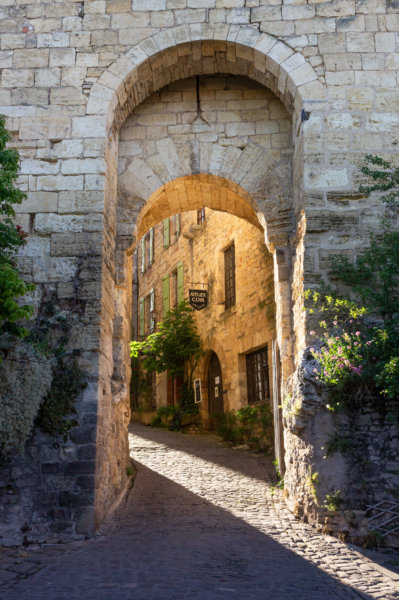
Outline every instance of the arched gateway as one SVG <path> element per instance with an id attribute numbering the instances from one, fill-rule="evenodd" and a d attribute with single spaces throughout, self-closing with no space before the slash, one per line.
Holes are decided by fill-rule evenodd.
<path id="1" fill-rule="evenodd" d="M 101 277 L 94 292 L 101 302 L 91 325 L 92 348 L 100 348 L 93 355 L 93 369 L 99 374 L 86 393 L 86 399 L 98 403 L 97 423 L 96 488 L 94 502 L 94 521 L 97 525 L 124 485 L 127 444 L 129 363 L 131 254 L 136 240 L 132 235 L 138 210 L 143 206 L 137 224 L 139 237 L 154 218 L 160 219 L 179 211 L 173 208 L 172 192 L 191 185 L 193 191 L 185 205 L 186 209 L 212 205 L 215 190 L 223 191 L 224 202 L 236 195 L 236 201 L 223 210 L 258 221 L 265 228 L 267 244 L 274 257 L 274 273 L 277 314 L 277 336 L 282 358 L 282 375 L 285 379 L 293 371 L 293 324 L 291 274 L 295 271 L 300 282 L 302 268 L 301 241 L 304 232 L 300 224 L 303 212 L 302 199 L 302 174 L 301 111 L 321 110 L 325 99 L 324 89 L 314 71 L 301 54 L 267 34 L 261 34 L 247 26 L 201 24 L 193 26 L 186 25 L 158 33 L 134 47 L 107 69 L 92 88 L 87 104 L 86 116 L 74 118 L 75 133 L 85 140 L 105 139 L 104 208 Z M 254 163 L 249 160 L 245 175 L 236 183 L 234 171 L 229 178 L 215 178 L 211 171 L 198 173 L 198 160 L 188 161 L 186 171 L 168 171 L 163 180 L 151 177 L 155 167 L 137 160 L 131 163 L 129 183 L 142 181 L 143 185 L 134 205 L 129 204 L 132 192 L 123 195 L 118 187 L 118 134 L 128 116 L 153 93 L 173 82 L 192 77 L 218 74 L 248 76 L 267 88 L 281 101 L 289 115 L 293 145 L 294 185 L 291 189 L 288 206 L 270 208 L 256 187 L 251 185 L 251 169 Z M 290 245 L 290 235 L 295 232 L 294 244 L 299 250 L 293 264 L 290 257 L 295 253 Z M 297 343 L 304 336 L 300 319 L 295 325 Z M 262 165 L 262 151 L 252 160 Z M 81 522 L 88 524 L 89 507 Z M 272 233 L 268 232 L 269 221 L 273 221 Z M 160 155 L 169 149 L 157 148 Z"/>

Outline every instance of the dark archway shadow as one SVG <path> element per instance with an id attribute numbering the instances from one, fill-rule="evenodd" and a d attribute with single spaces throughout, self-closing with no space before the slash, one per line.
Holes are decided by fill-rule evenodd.
<path id="1" fill-rule="evenodd" d="M 138 472 L 135 484 L 118 529 L 105 537 L 87 542 L 83 546 L 6 593 L 3 600 L 131 600 L 223 600 L 227 599 L 254 600 L 343 600 L 359 598 L 372 600 L 372 596 L 360 593 L 345 585 L 237 517 L 197 496 L 181 486 L 137 462 Z"/>

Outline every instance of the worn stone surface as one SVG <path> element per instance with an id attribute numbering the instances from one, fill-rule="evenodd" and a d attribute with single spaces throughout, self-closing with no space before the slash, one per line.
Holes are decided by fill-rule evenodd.
<path id="1" fill-rule="evenodd" d="M 393 600 L 399 597 L 399 575 L 362 556 L 358 551 L 331 537 L 318 534 L 309 526 L 296 521 L 272 491 L 273 469 L 270 459 L 238 450 L 222 447 L 216 437 L 183 435 L 134 425 L 131 429 L 131 452 L 138 472 L 125 508 L 100 533 L 98 538 L 66 553 L 36 574 L 29 573 L 30 563 L 41 556 L 27 551 L 28 556 L 18 569 L 13 554 L 3 555 L 9 563 L 4 572 L 13 574 L 21 570 L 27 574 L 28 580 L 14 583 L 3 576 L 3 599 L 8 600 L 52 600 L 56 597 L 74 600 L 83 596 L 89 599 L 127 598 L 148 599 L 193 598 L 197 599 L 241 597 L 260 599 L 267 597 L 304 600 L 375 599 Z M 378 562 L 395 562 L 395 555 L 374 555 Z M 50 556 L 56 552 L 49 547 Z"/>
<path id="2" fill-rule="evenodd" d="M 359 168 L 363 154 L 377 152 L 397 162 L 398 144 L 397 90 L 399 9 L 396 0 L 333 1 L 233 0 L 176 0 L 65 2 L 2 1 L 0 65 L 2 72 L 0 106 L 22 158 L 20 185 L 29 195 L 17 219 L 29 232 L 36 248 L 43 243 L 43 256 L 21 257 L 22 273 L 39 285 L 35 303 L 50 285 L 62 299 L 73 298 L 74 281 L 81 280 L 86 304 L 75 338 L 76 347 L 92 355 L 85 362 L 90 383 L 83 401 L 98 406 L 94 522 L 99 523 L 125 483 L 124 468 L 127 458 L 128 387 L 129 383 L 128 342 L 130 331 L 130 292 L 124 282 L 130 281 L 131 260 L 117 237 L 118 131 L 140 105 L 167 85 L 199 75 L 249 76 L 277 97 L 289 115 L 292 146 L 293 193 L 288 213 L 272 225 L 278 229 L 290 224 L 290 236 L 283 249 L 291 259 L 284 266 L 276 300 L 278 340 L 281 354 L 283 387 L 299 363 L 306 341 L 306 320 L 302 309 L 301 290 L 328 275 L 326 254 L 340 250 L 351 253 L 364 246 L 368 229 L 378 227 L 378 205 L 354 196 L 360 183 Z M 184 104 L 169 115 L 141 114 L 154 137 L 145 141 L 158 168 L 164 155 L 175 178 L 177 165 L 165 128 L 186 126 L 176 121 L 176 114 L 187 110 Z M 255 135 L 254 122 L 236 121 L 235 108 L 216 112 L 215 128 L 223 129 L 226 140 Z M 261 198 L 265 225 L 273 218 L 277 202 L 268 202 L 272 196 L 267 190 Z M 264 131 L 258 135 L 274 137 L 275 149 L 287 148 L 287 132 Z M 196 175 L 202 158 L 197 146 L 184 175 Z M 70 255 L 58 236 L 71 232 Z M 136 188 L 144 172 L 136 165 L 132 175 Z M 252 175 L 242 187 L 249 193 L 256 187 Z M 82 255 L 82 237 L 73 237 L 79 233 L 88 235 L 86 250 Z M 115 277 L 117 260 L 123 264 L 123 278 Z M 281 119 L 270 111 L 267 127 Z M 102 253 L 94 268 L 92 259 L 101 245 Z M 276 253 L 274 280 L 279 281 Z M 136 221 L 137 212 L 130 215 L 132 227 Z M 123 336 L 118 334 L 122 316 Z M 288 459 L 289 469 L 296 465 Z"/>

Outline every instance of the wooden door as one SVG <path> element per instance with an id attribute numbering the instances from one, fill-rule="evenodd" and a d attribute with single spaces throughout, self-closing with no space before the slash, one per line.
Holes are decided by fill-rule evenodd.
<path id="1" fill-rule="evenodd" d="M 209 407 L 210 429 L 214 428 L 215 425 L 214 420 L 214 416 L 224 412 L 223 394 L 222 373 L 220 363 L 216 353 L 212 352 L 209 365 L 208 376 L 208 397 Z"/>

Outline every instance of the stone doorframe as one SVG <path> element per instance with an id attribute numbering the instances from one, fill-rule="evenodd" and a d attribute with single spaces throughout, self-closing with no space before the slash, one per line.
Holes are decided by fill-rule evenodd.
<path id="1" fill-rule="evenodd" d="M 304 320 L 299 311 L 293 311 L 293 303 L 301 304 L 304 243 L 303 130 L 302 121 L 308 119 L 308 113 L 322 112 L 326 101 L 325 88 L 303 56 L 272 36 L 263 34 L 248 26 L 203 23 L 182 26 L 159 32 L 131 49 L 113 63 L 92 87 L 84 116 L 73 118 L 74 134 L 85 139 L 105 140 L 105 170 L 97 176 L 104 186 L 104 223 L 102 243 L 102 274 L 97 291 L 101 308 L 95 324 L 98 340 L 97 386 L 92 385 L 88 392 L 98 405 L 95 516 L 95 524 L 99 524 L 124 484 L 124 474 L 128 451 L 127 438 L 127 424 L 129 416 L 128 384 L 129 370 L 120 366 L 128 364 L 129 357 L 126 332 L 129 333 L 131 308 L 126 286 L 130 285 L 132 250 L 135 240 L 126 240 L 117 232 L 117 163 L 118 131 L 133 109 L 155 91 L 176 80 L 197 75 L 221 73 L 245 75 L 261 83 L 275 93 L 291 115 L 294 149 L 294 192 L 291 215 L 266 243 L 273 253 L 277 306 L 277 332 L 283 364 L 283 381 L 294 369 L 294 345 L 304 346 Z M 257 216 L 263 228 L 267 230 L 266 218 L 259 212 Z M 292 285 L 293 277 L 297 282 L 295 289 Z M 254 203 L 247 208 L 254 210 Z"/>

